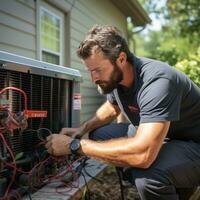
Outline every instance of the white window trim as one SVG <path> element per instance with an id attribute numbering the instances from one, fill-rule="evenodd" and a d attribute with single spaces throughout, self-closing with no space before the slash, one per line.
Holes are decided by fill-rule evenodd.
<path id="1" fill-rule="evenodd" d="M 40 6 L 39 13 L 39 22 L 40 30 L 39 28 L 40 32 L 39 34 L 40 40 L 39 44 L 40 48 L 39 59 L 42 60 L 42 51 L 56 55 L 60 56 L 59 57 L 59 65 L 63 65 L 63 45 L 64 41 L 63 30 L 63 19 L 59 16 L 57 15 L 53 12 L 49 10 L 42 6 Z M 41 29 L 41 16 L 42 10 L 43 10 L 51 15 L 52 15 L 58 19 L 59 21 L 60 19 L 60 53 L 56 52 L 53 51 L 48 49 L 42 48 L 41 40 L 42 36 Z"/>

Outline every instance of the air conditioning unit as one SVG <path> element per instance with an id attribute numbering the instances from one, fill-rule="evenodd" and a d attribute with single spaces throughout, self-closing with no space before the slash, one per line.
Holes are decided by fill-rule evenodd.
<path id="1" fill-rule="evenodd" d="M 0 136 L 0 199 L 4 198 L 7 191 L 7 199 L 11 196 L 12 191 L 20 191 L 20 182 L 23 174 L 17 171 L 13 176 L 13 158 L 10 154 L 9 148 L 11 149 L 16 160 L 17 167 L 26 171 L 31 170 L 32 167 L 37 164 L 37 159 L 35 153 L 39 143 L 41 142 L 37 130 L 42 130 L 43 134 L 48 134 L 48 129 L 53 133 L 58 133 L 62 127 L 75 127 L 79 125 L 81 104 L 80 97 L 80 83 L 82 79 L 79 71 L 74 69 L 47 63 L 0 51 L 0 91 L 8 87 L 12 87 L 17 88 L 24 92 L 27 96 L 27 108 L 31 116 L 27 120 L 27 125 L 24 130 L 18 129 L 13 130 L 13 132 L 5 130 L 2 126 L 2 120 L 6 117 L 4 112 L 1 112 L 1 105 L 6 98 L 10 111 L 16 115 L 24 111 L 25 103 L 24 96 L 15 90 L 7 90 L 0 97 L 0 134 L 4 136 L 4 140 Z M 44 149 L 43 147 L 36 152 L 42 153 Z M 8 192 L 6 189 L 10 187 Z M 12 179 L 14 175 L 15 180 Z"/>

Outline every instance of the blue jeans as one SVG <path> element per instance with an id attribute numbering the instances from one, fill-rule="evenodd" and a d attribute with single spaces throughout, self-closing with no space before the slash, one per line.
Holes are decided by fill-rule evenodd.
<path id="1" fill-rule="evenodd" d="M 193 141 L 171 140 L 164 143 L 156 159 L 152 165 L 147 169 L 143 169 L 130 167 L 124 172 L 124 176 L 129 180 L 129 182 L 135 185 L 142 200 L 176 200 L 180 199 L 179 193 L 184 187 L 184 191 L 192 189 L 200 184 L 200 144 Z M 93 131 L 89 134 L 89 138 L 93 140 L 108 140 L 114 138 L 127 137 L 128 124 L 121 123 L 119 124 L 110 124 L 97 129 Z M 189 199 L 185 195 L 185 199 Z"/>

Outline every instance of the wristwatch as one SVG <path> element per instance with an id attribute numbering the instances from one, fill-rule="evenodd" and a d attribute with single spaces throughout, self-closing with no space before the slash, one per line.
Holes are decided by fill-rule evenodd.
<path id="1" fill-rule="evenodd" d="M 80 148 L 80 140 L 78 139 L 73 139 L 70 144 L 70 149 L 72 154 L 77 154 L 77 153 Z"/>

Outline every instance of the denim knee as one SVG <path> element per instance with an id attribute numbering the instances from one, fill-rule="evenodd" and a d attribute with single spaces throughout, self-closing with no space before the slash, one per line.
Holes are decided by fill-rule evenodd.
<path id="1" fill-rule="evenodd" d="M 178 195 L 177 195 L 175 187 L 172 185 L 163 184 L 162 182 L 150 179 L 144 178 L 139 178 L 135 179 L 135 185 L 140 196 L 142 200 L 151 200 L 149 199 L 156 200 L 169 200 L 167 199 L 174 200 L 178 200 Z"/>
<path id="2" fill-rule="evenodd" d="M 94 140 L 107 140 L 115 138 L 123 137 L 127 136 L 127 134 L 128 124 L 122 123 L 118 123 L 120 124 L 108 124 L 98 128 L 94 130 L 89 133 L 89 139 Z"/>
<path id="3" fill-rule="evenodd" d="M 94 130 L 90 132 L 89 133 L 88 135 L 89 139 L 94 140 L 102 140 L 101 135 L 100 137 L 101 133 L 101 130 L 97 129 Z"/>

